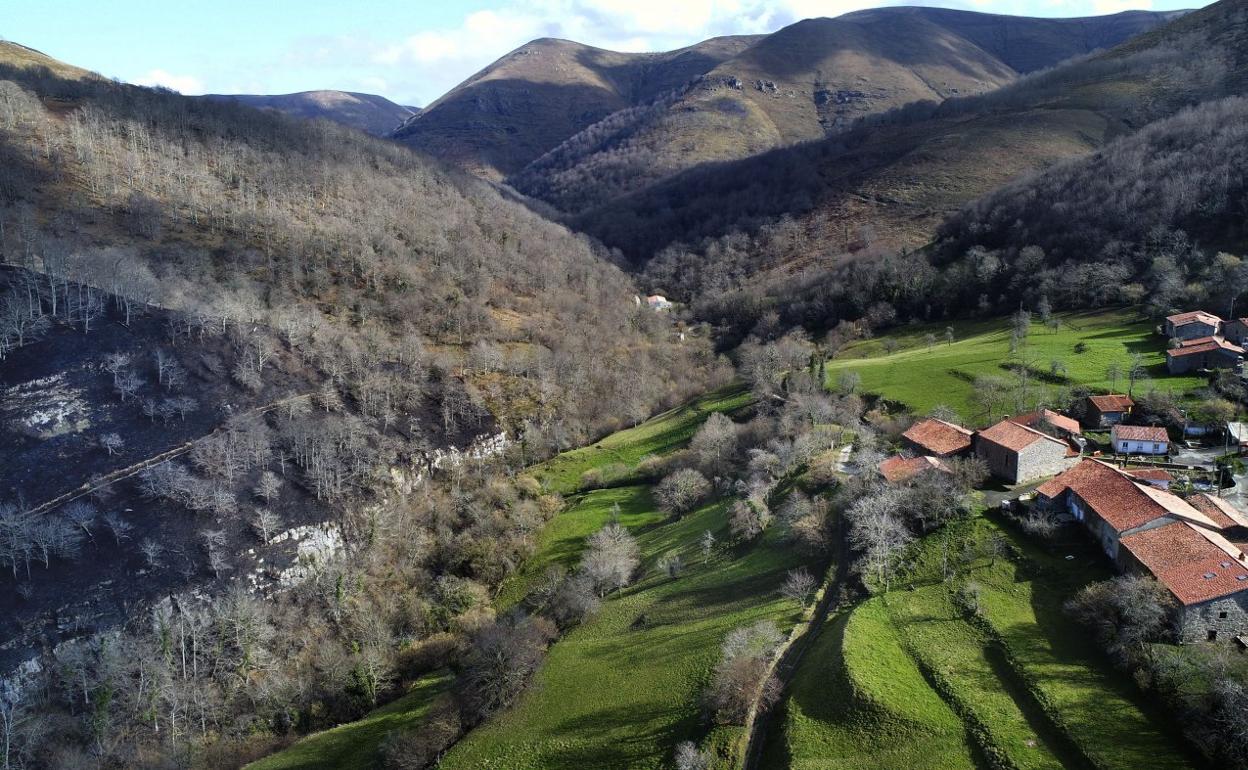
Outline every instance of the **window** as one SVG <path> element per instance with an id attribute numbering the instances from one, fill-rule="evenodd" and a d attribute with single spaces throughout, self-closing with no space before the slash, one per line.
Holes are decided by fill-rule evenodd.
<path id="1" fill-rule="evenodd" d="M 1227 611 L 1220 611 L 1218 614 L 1218 618 L 1221 619 L 1225 619 L 1229 616 L 1228 615 Z"/>
<path id="2" fill-rule="evenodd" d="M 1211 629 L 1207 633 L 1207 637 L 1208 641 L 1217 641 L 1217 630 Z"/>
<path id="3" fill-rule="evenodd" d="M 1157 443 L 1153 443 L 1153 451 L 1157 453 L 1161 453 L 1161 444 Z"/>

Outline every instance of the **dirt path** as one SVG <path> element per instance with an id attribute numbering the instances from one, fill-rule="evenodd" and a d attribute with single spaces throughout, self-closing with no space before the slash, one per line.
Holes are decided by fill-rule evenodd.
<path id="1" fill-rule="evenodd" d="M 135 475 L 149 468 L 180 456 L 188 452 L 198 443 L 220 432 L 222 428 L 219 426 L 210 433 L 123 468 L 111 472 L 31 508 L 28 512 L 34 514 L 41 514 L 90 494 L 98 490 Z M 266 413 L 292 401 L 311 397 L 312 393 L 304 393 L 274 401 L 241 414 L 246 415 Z"/>
<path id="2" fill-rule="evenodd" d="M 747 743 L 743 753 L 742 770 L 758 770 L 765 747 L 769 728 L 776 711 L 782 704 L 792 678 L 806 653 L 824 626 L 829 615 L 838 607 L 839 589 L 843 584 L 848 563 L 848 557 L 843 519 L 838 526 L 838 544 L 835 567 L 830 568 L 834 571 L 825 581 L 810 618 L 795 629 L 774 660 L 771 671 L 781 683 L 781 695 L 769 707 L 759 708 L 757 701 L 747 717 Z"/>

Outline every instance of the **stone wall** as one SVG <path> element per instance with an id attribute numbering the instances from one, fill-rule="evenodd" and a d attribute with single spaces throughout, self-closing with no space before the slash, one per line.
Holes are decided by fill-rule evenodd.
<path id="1" fill-rule="evenodd" d="M 1248 585 L 1244 591 L 1208 602 L 1183 608 L 1180 612 L 1179 625 L 1180 642 L 1193 643 L 1210 641 L 1209 632 L 1216 632 L 1216 641 L 1225 642 L 1233 640 L 1235 636 L 1248 633 Z"/>

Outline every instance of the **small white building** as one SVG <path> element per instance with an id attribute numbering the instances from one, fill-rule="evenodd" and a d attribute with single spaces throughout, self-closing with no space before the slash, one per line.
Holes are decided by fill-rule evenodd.
<path id="1" fill-rule="evenodd" d="M 671 304 L 665 296 L 656 294 L 657 295 L 651 295 L 646 297 L 646 303 L 651 309 L 657 311 L 666 310 L 670 308 Z"/>
<path id="2" fill-rule="evenodd" d="M 1133 426 L 1117 424 L 1111 430 L 1111 441 L 1115 452 L 1121 454 L 1148 455 L 1167 455 L 1169 451 L 1169 439 L 1165 428 L 1158 426 Z"/>

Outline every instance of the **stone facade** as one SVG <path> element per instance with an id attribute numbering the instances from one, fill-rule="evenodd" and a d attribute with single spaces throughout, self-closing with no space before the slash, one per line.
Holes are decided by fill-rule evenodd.
<path id="1" fill-rule="evenodd" d="M 1166 336 L 1175 339 L 1185 340 L 1211 336 L 1220 333 L 1220 325 L 1210 322 L 1194 320 L 1176 326 L 1171 321 L 1166 321 L 1165 326 Z"/>
<path id="2" fill-rule="evenodd" d="M 1248 585 L 1245 591 L 1202 603 L 1185 606 L 1180 609 L 1177 620 L 1179 640 L 1184 643 L 1194 643 L 1210 641 L 1229 641 L 1238 636 L 1248 634 Z"/>
<path id="3" fill-rule="evenodd" d="M 1167 371 L 1172 374 L 1179 374 L 1206 369 L 1234 369 L 1241 363 L 1241 356 L 1234 352 L 1224 349 L 1215 348 L 1211 350 L 1181 355 L 1175 355 L 1176 351 L 1167 351 Z"/>
<path id="4" fill-rule="evenodd" d="M 976 442 L 976 453 L 987 465 L 992 474 L 1011 484 L 1020 484 L 1055 475 L 1069 468 L 1079 457 L 1067 458 L 1067 448 L 1063 443 L 1042 439 L 1038 439 L 1021 450 L 1015 451 L 994 442 L 983 440 Z"/>

